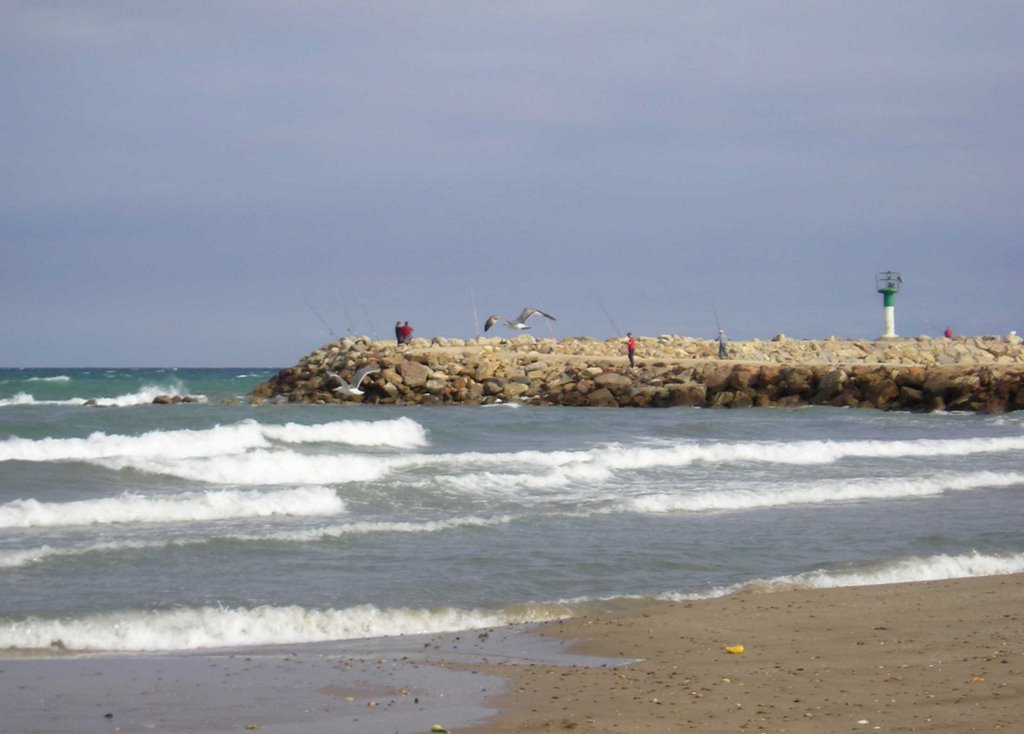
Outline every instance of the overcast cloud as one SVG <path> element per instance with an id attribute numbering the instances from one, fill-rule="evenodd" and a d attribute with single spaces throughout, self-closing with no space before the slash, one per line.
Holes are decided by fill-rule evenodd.
<path id="1" fill-rule="evenodd" d="M 1024 331 L 1024 154 L 1024 4 L 1009 2 L 337 2 L 0 2 L 0 249 L 0 366 L 286 366 L 331 338 L 351 332 L 388 337 L 396 319 L 409 320 L 419 336 L 471 337 L 489 313 L 516 314 L 524 306 L 540 307 L 559 319 L 534 328 L 538 336 L 678 333 L 711 338 L 718 319 L 733 338 L 877 337 L 884 328 L 875 272 L 897 269 L 907 280 L 895 303 L 900 335 Z"/>

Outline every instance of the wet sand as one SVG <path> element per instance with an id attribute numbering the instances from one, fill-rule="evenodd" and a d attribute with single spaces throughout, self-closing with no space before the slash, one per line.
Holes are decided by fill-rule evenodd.
<path id="1" fill-rule="evenodd" d="M 513 732 L 766 732 L 770 734 L 840 732 L 1019 732 L 1024 721 L 1024 575 L 1008 576 L 840 589 L 747 593 L 721 599 L 691 602 L 631 604 L 618 611 L 596 613 L 543 627 L 538 633 L 581 641 L 573 649 L 587 654 L 642 659 L 625 667 L 497 666 L 483 669 L 508 676 L 512 688 L 495 702 L 501 716 L 464 732 L 499 734 Z M 725 648 L 742 644 L 744 652 L 732 655 Z"/>
<path id="2" fill-rule="evenodd" d="M 0 658 L 0 719 L 3 732 L 222 732 L 406 734 L 429 732 L 436 723 L 456 734 L 547 732 L 765 732 L 769 734 L 847 732 L 1015 732 L 1024 720 L 1024 574 L 971 579 L 839 589 L 744 593 L 722 599 L 686 602 L 622 602 L 591 609 L 572 619 L 529 627 L 189 654 L 87 655 L 10 653 Z M 739 655 L 725 649 L 742 644 Z"/>
<path id="3" fill-rule="evenodd" d="M 566 645 L 550 637 L 526 634 L 533 625 L 497 629 L 239 649 L 207 650 L 185 653 L 81 654 L 56 650 L 0 651 L 0 731 L 4 734 L 52 734 L 74 732 L 209 734 L 255 731 L 277 734 L 411 734 L 430 731 L 435 724 L 457 731 L 497 714 L 488 701 L 509 688 L 505 679 L 477 670 L 494 664 L 601 665 L 611 661 L 565 655 Z"/>

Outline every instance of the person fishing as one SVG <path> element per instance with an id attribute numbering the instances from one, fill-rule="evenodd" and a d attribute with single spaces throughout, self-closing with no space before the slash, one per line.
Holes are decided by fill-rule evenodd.
<path id="1" fill-rule="evenodd" d="M 634 356 L 636 345 L 636 340 L 630 332 L 627 332 L 627 353 L 630 367 L 634 368 Z"/>
<path id="2" fill-rule="evenodd" d="M 728 357 L 727 344 L 727 338 L 723 329 L 719 329 L 716 340 L 718 343 L 718 359 L 725 359 Z"/>

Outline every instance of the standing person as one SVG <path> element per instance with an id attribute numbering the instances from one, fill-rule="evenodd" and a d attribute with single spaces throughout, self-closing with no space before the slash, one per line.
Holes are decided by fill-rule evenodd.
<path id="1" fill-rule="evenodd" d="M 947 338 L 952 338 L 953 333 L 951 327 L 947 326 L 943 335 Z"/>
<path id="2" fill-rule="evenodd" d="M 630 332 L 627 332 L 627 351 L 630 368 L 634 368 L 634 354 L 636 346 L 636 340 Z"/>
<path id="3" fill-rule="evenodd" d="M 411 340 L 413 332 L 413 327 L 410 326 L 408 321 L 405 321 L 401 328 L 401 337 L 402 343 L 409 343 Z"/>
<path id="4" fill-rule="evenodd" d="M 728 355 L 727 352 L 727 338 L 723 330 L 719 329 L 717 340 L 719 345 L 718 348 L 718 359 L 726 359 Z"/>
<path id="5" fill-rule="evenodd" d="M 403 343 L 402 328 L 402 322 L 397 320 L 395 327 L 395 336 L 397 344 L 401 345 Z"/>

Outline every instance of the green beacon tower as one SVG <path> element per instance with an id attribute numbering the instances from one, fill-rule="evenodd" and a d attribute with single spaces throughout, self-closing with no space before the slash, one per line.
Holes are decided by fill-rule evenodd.
<path id="1" fill-rule="evenodd" d="M 903 282 L 903 278 L 898 272 L 887 271 L 876 274 L 876 284 L 878 292 L 883 294 L 884 316 L 884 324 L 885 330 L 881 338 L 886 339 L 896 338 L 894 306 L 895 294 L 899 292 L 900 286 Z"/>

